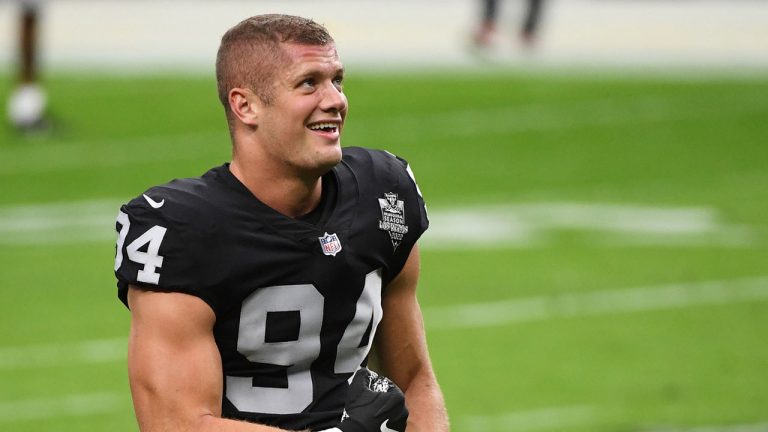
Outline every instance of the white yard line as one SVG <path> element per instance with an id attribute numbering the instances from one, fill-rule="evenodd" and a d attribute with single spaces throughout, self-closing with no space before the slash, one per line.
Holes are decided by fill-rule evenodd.
<path id="1" fill-rule="evenodd" d="M 764 301 L 768 300 L 768 276 L 751 278 L 683 283 L 558 295 L 533 297 L 492 302 L 439 307 L 428 307 L 424 309 L 425 322 L 429 330 L 454 330 L 459 329 L 497 327 L 516 323 L 589 316 L 656 311 L 674 309 Z M 65 365 L 125 361 L 127 341 L 124 337 L 113 339 L 91 340 L 71 343 L 60 343 L 0 348 L 0 370 L 10 370 Z"/>
<path id="2" fill-rule="evenodd" d="M 430 209 L 430 228 L 420 243 L 427 249 L 456 249 L 500 247 L 526 247 L 551 243 L 551 234 L 558 231 L 584 232 L 592 235 L 591 240 L 600 244 L 630 245 L 677 246 L 681 245 L 743 247 L 758 241 L 749 228 L 727 224 L 722 221 L 716 209 L 704 207 L 664 207 L 624 204 L 561 202 L 545 202 L 532 204 L 490 205 L 459 208 Z"/>
<path id="3" fill-rule="evenodd" d="M 542 408 L 524 411 L 514 411 L 491 415 L 472 415 L 455 418 L 452 422 L 457 429 L 468 432 L 506 432 L 529 431 L 553 431 L 592 427 L 594 428 L 607 422 L 602 415 L 603 410 L 596 406 L 580 405 L 576 406 Z M 763 432 L 768 431 L 768 423 L 760 423 L 723 425 L 673 426 L 641 428 L 642 426 L 637 427 L 638 432 Z"/>
<path id="4" fill-rule="evenodd" d="M 708 425 L 689 427 L 677 427 L 673 426 L 669 427 L 639 429 L 639 432 L 764 432 L 768 431 L 768 422 L 764 422 L 762 423 L 743 424 L 731 425 Z"/>
<path id="5" fill-rule="evenodd" d="M 473 328 L 496 327 L 517 323 L 600 315 L 657 311 L 704 306 L 712 306 L 763 301 L 768 300 L 768 276 L 743 279 L 706 281 L 599 291 L 582 293 L 532 297 L 462 305 L 424 308 L 424 317 L 428 330 L 447 330 Z"/>
<path id="6" fill-rule="evenodd" d="M 515 411 L 496 415 L 486 416 L 481 415 L 460 417 L 453 421 L 457 429 L 468 432 L 487 432 L 502 431 L 506 432 L 525 431 L 561 430 L 579 426 L 592 426 L 599 423 L 598 412 L 594 407 L 586 406 L 574 406 L 572 407 L 559 407 L 545 408 L 526 411 Z"/>
<path id="7" fill-rule="evenodd" d="M 372 119 L 363 117 L 354 119 L 355 127 L 373 134 L 384 133 L 393 141 L 417 142 L 427 133 L 453 139 L 460 137 L 479 137 L 540 131 L 569 130 L 590 127 L 606 127 L 626 125 L 647 125 L 723 116 L 719 107 L 705 105 L 694 108 L 679 109 L 678 105 L 685 102 L 685 97 L 677 98 L 668 94 L 648 94 L 633 99 L 597 97 L 564 102 L 555 106 L 547 103 L 451 110 L 434 113 L 402 115 L 398 114 Z M 225 130 L 125 138 L 109 140 L 61 143 L 53 153 L 49 147 L 24 147 L 3 150 L 6 157 L 0 160 L 0 175 L 17 175 L 115 167 L 117 168 L 150 162 L 195 160 L 202 154 L 209 154 L 212 147 L 219 146 L 224 154 L 228 141 Z M 762 113 L 764 109 L 761 99 L 751 94 L 738 93 L 733 96 L 729 114 L 740 117 Z M 179 152 L 168 144 L 183 141 L 185 152 Z"/>
<path id="8" fill-rule="evenodd" d="M 71 244 L 108 241 L 115 240 L 114 223 L 120 204 L 120 200 L 90 200 L 87 201 L 8 206 L 0 207 L 0 245 L 38 245 Z"/>
<path id="9" fill-rule="evenodd" d="M 527 132 L 543 132 L 562 131 L 594 127 L 611 127 L 629 125 L 656 125 L 694 119 L 716 118 L 723 115 L 722 110 L 714 106 L 699 106 L 680 109 L 679 105 L 688 105 L 686 97 L 660 93 L 643 95 L 632 99 L 599 97 L 562 102 L 557 105 L 546 103 L 450 110 L 419 115 L 415 114 L 389 116 L 385 119 L 379 118 L 369 122 L 364 118 L 355 119 L 356 124 L 364 130 L 383 133 L 391 140 L 409 142 L 419 142 L 423 135 L 442 136 L 447 139 L 472 138 Z M 734 115 L 746 115 L 762 113 L 763 109 L 761 100 L 749 94 L 737 94 L 734 98 L 730 113 Z"/>
<path id="10" fill-rule="evenodd" d="M 68 395 L 58 398 L 43 398 L 4 402 L 0 402 L 0 423 L 67 417 L 78 417 L 95 415 L 114 412 L 120 410 L 127 410 L 129 406 L 125 396 L 115 393 L 90 393 L 88 394 L 76 394 Z"/>
<path id="11" fill-rule="evenodd" d="M 530 247 L 552 243 L 552 234 L 561 231 L 589 233 L 588 242 L 604 245 L 699 246 L 749 247 L 760 242 L 749 227 L 732 225 L 722 221 L 716 209 L 705 207 L 665 207 L 624 204 L 563 202 L 543 202 L 531 204 L 506 204 L 452 208 L 430 209 L 430 228 L 419 243 L 426 249 L 474 249 Z M 110 241 L 115 239 L 114 221 L 121 202 L 116 199 L 0 207 L 0 245 L 36 245 L 69 244 Z"/>
<path id="12" fill-rule="evenodd" d="M 127 354 L 127 338 L 115 338 L 113 339 L 99 339 L 65 343 L 55 343 L 19 346 L 0 347 L 0 370 L 11 370 L 33 368 L 63 366 L 75 364 L 86 364 L 125 361 Z"/>
<path id="13" fill-rule="evenodd" d="M 226 130 L 165 135 L 142 136 L 104 140 L 62 142 L 57 144 L 54 150 L 49 146 L 23 146 L 3 149 L 3 159 L 0 159 L 0 175 L 6 176 L 50 173 L 55 172 L 105 168 L 126 169 L 132 165 L 170 161 L 184 161 L 198 159 L 200 154 L 210 154 L 210 149 L 218 145 L 222 150 L 222 154 L 226 154 L 229 145 Z M 183 143 L 185 151 L 178 151 L 168 143 Z"/>

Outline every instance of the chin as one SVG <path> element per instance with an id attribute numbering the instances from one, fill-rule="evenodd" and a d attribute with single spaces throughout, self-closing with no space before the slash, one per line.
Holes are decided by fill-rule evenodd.
<path id="1" fill-rule="evenodd" d="M 340 145 L 337 145 L 332 147 L 327 147 L 322 150 L 317 152 L 313 164 L 315 168 L 320 175 L 324 174 L 330 170 L 340 162 L 342 158 L 342 153 Z"/>
<path id="2" fill-rule="evenodd" d="M 321 151 L 319 155 L 319 159 L 326 163 L 330 163 L 333 167 L 340 162 L 342 158 L 342 151 L 341 146 L 338 141 L 335 145 L 324 148 L 322 152 Z"/>

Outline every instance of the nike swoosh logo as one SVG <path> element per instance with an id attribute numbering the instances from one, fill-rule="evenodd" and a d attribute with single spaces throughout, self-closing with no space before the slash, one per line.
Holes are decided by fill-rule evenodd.
<path id="1" fill-rule="evenodd" d="M 155 201 L 145 194 L 143 194 L 143 196 L 150 205 L 152 207 L 156 209 L 161 208 L 164 204 L 165 200 L 163 199 L 159 202 Z"/>
<path id="2" fill-rule="evenodd" d="M 399 432 L 396 430 L 392 429 L 388 427 L 388 422 L 389 420 L 387 419 L 381 424 L 380 429 L 381 432 Z"/>

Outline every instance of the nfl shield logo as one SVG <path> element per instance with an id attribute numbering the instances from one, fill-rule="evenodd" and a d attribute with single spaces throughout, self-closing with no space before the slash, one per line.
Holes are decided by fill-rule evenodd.
<path id="1" fill-rule="evenodd" d="M 342 247 L 340 242 L 336 234 L 329 234 L 326 232 L 323 237 L 318 237 L 323 253 L 328 256 L 334 256 L 341 251 Z"/>

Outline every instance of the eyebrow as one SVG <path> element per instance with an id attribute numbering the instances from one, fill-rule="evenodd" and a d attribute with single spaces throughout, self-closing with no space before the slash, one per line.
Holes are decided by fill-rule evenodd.
<path id="1" fill-rule="evenodd" d="M 325 69 L 320 68 L 306 68 L 295 73 L 288 75 L 288 82 L 294 85 L 299 82 L 307 78 L 313 78 L 328 77 L 335 78 L 340 76 L 344 77 L 344 66 L 336 68 L 335 70 L 328 72 L 327 74 Z"/>
<path id="2" fill-rule="evenodd" d="M 326 75 L 326 69 L 321 67 L 320 68 L 314 67 L 307 67 L 297 71 L 293 76 L 309 76 L 322 75 Z M 345 70 L 343 66 L 339 64 L 339 67 L 337 67 L 329 74 L 334 75 L 343 74 Z"/>

